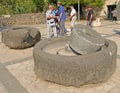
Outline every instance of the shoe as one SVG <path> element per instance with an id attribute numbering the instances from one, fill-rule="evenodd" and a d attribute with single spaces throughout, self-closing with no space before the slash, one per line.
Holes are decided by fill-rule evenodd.
<path id="1" fill-rule="evenodd" d="M 67 29 L 68 32 L 73 31 L 71 29 Z"/>

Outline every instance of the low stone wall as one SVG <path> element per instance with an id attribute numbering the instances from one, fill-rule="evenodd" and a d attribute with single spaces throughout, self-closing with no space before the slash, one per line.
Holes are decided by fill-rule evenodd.
<path id="1" fill-rule="evenodd" d="M 45 13 L 33 13 L 31 14 L 20 14 L 12 15 L 8 17 L 2 16 L 0 18 L 0 24 L 9 25 L 24 25 L 37 24 L 44 24 L 46 20 Z"/>

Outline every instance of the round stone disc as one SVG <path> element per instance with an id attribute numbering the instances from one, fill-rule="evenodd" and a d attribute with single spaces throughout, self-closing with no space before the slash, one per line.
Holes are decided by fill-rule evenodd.
<path id="1" fill-rule="evenodd" d="M 105 43 L 104 37 L 103 39 L 97 32 L 90 28 L 86 26 L 79 24 L 77 25 L 73 28 L 73 30 L 71 36 L 69 40 L 69 44 L 72 49 L 77 53 L 82 54 L 92 53 L 97 51 L 101 49 L 101 48 Z"/>

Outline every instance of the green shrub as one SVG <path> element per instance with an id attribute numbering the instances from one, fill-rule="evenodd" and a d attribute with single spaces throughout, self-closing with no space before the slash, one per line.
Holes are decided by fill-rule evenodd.
<path id="1" fill-rule="evenodd" d="M 5 14 L 15 14 L 30 13 L 37 12 L 41 12 L 45 11 L 44 12 L 48 9 L 48 5 L 52 3 L 52 4 L 56 5 L 56 4 L 57 1 L 61 1 L 66 8 L 67 8 L 72 4 L 73 4 L 77 5 L 78 1 L 79 0 L 0 0 L 0 15 Z M 104 2 L 104 0 L 80 0 L 80 4 L 85 5 L 83 6 L 87 6 L 89 5 L 94 7 L 98 7 L 101 8 L 103 6 Z"/>

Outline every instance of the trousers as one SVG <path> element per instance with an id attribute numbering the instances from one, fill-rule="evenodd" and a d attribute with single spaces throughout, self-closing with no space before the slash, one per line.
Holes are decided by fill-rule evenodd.
<path id="1" fill-rule="evenodd" d="M 60 23 L 60 29 L 62 30 L 61 35 L 64 35 L 67 31 L 65 27 L 65 20 L 61 20 Z"/>
<path id="2" fill-rule="evenodd" d="M 75 24 L 77 17 L 75 16 L 73 16 L 71 20 L 71 27 L 73 28 Z"/>
<path id="3" fill-rule="evenodd" d="M 47 24 L 47 30 L 46 34 L 47 32 L 46 38 L 50 38 L 50 36 L 51 38 L 50 33 L 51 28 L 54 34 L 54 37 L 57 37 L 57 32 L 56 25 L 53 25 Z"/>

